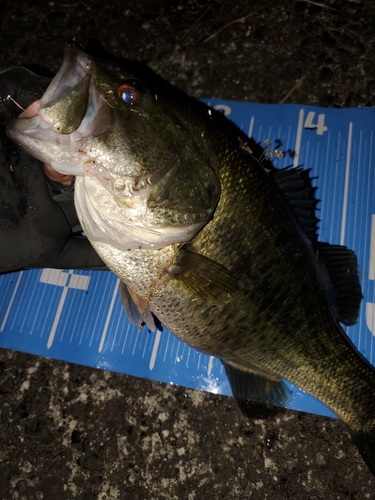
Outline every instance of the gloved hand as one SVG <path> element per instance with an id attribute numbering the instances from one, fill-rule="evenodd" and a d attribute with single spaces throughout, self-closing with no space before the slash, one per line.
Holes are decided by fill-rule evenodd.
<path id="1" fill-rule="evenodd" d="M 70 186 L 64 186 L 47 178 L 42 163 L 22 151 L 6 137 L 4 128 L 0 126 L 0 273 L 22 269 L 46 267 L 55 268 L 107 269 L 94 250 L 80 228 L 74 205 L 73 196 L 74 180 Z M 39 77 L 22 68 L 10 68 L 0 71 L 0 123 L 4 124 L 22 111 L 8 98 L 8 94 L 24 108 L 41 97 L 48 83 L 44 77 L 37 86 Z"/>

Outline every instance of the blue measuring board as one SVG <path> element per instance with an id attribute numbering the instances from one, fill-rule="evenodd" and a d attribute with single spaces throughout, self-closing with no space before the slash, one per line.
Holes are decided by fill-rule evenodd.
<path id="1" fill-rule="evenodd" d="M 150 333 L 146 328 L 140 331 L 128 322 L 119 299 L 119 281 L 111 272 L 41 269 L 0 275 L 0 346 L 2 347 L 174 384 L 224 395 L 232 395 L 221 361 L 188 347 L 167 331 Z M 209 105 L 221 110 L 260 145 L 266 138 L 271 144 L 270 149 L 277 147 L 285 156 L 274 164 L 280 168 L 293 164 L 311 168 L 319 200 L 320 240 L 345 245 L 355 251 L 359 261 L 360 277 L 364 296 L 357 324 L 347 329 L 347 334 L 363 355 L 375 366 L 375 164 L 375 157 L 372 147 L 375 128 L 375 110 L 371 108 L 345 109 L 325 109 L 313 106 L 252 104 L 217 100 L 205 100 Z M 296 387 L 289 384 L 292 394 L 288 408 L 332 416 L 332 412 L 319 402 Z"/>

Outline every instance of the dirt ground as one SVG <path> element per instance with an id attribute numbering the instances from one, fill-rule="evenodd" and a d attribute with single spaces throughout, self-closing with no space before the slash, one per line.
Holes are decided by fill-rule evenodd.
<path id="1" fill-rule="evenodd" d="M 362 461 L 344 425 L 337 420 L 287 411 L 272 416 L 261 410 L 252 420 L 244 420 L 231 399 L 4 350 L 0 350 L 0 498 L 7 500 L 52 500 L 77 499 L 81 500 L 242 499 L 262 500 L 375 499 L 375 480 Z M 293 102 L 336 107 L 375 106 L 375 3 L 344 0 L 295 1 L 285 0 L 223 2 L 218 0 L 163 0 L 51 1 L 4 0 L 1 5 L 0 66 L 31 64 L 57 71 L 62 59 L 64 43 L 75 36 L 83 45 L 95 37 L 113 54 L 144 61 L 165 78 L 195 97 L 215 97 L 264 103 Z"/>

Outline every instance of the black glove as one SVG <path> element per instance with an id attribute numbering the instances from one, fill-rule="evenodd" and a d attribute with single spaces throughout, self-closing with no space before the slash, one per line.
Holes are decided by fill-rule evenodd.
<path id="1" fill-rule="evenodd" d="M 44 173 L 43 164 L 22 151 L 6 137 L 4 128 L 0 126 L 0 273 L 28 268 L 38 268 L 45 267 L 56 268 L 107 269 L 87 239 L 82 233 L 76 213 L 73 198 L 73 185 L 67 188 L 58 183 L 49 180 Z M 0 123 L 4 124 L 10 119 L 18 115 L 21 110 L 6 97 L 10 95 L 25 108 L 34 101 L 40 98 L 45 89 L 46 81 L 39 86 L 34 84 L 38 77 L 27 70 L 21 78 L 23 68 L 11 68 L 0 71 Z M 24 92 L 18 82 L 22 81 Z"/>
<path id="2" fill-rule="evenodd" d="M 5 125 L 9 120 L 18 116 L 22 110 L 26 108 L 35 101 L 41 98 L 53 77 L 40 76 L 23 67 L 9 67 L 0 69 L 0 124 Z"/>

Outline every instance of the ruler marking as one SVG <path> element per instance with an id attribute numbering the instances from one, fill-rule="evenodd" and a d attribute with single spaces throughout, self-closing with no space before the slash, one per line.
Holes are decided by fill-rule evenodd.
<path id="1" fill-rule="evenodd" d="M 352 139 L 353 127 L 353 123 L 350 121 L 348 131 L 348 140 L 346 162 L 345 177 L 344 192 L 344 196 L 342 214 L 341 234 L 340 239 L 340 244 L 343 245 L 345 240 L 345 234 L 347 211 L 348 198 L 349 182 L 350 169 L 351 157 Z"/>
<path id="2" fill-rule="evenodd" d="M 19 287 L 22 276 L 24 271 L 21 271 L 19 274 L 16 284 L 9 303 L 2 325 L 0 331 L 3 331 L 4 329 L 10 313 L 17 291 Z"/>
<path id="3" fill-rule="evenodd" d="M 109 325 L 116 299 L 118 291 L 119 279 L 117 279 L 114 288 L 111 300 L 110 307 L 109 307 L 107 315 L 106 320 L 102 333 L 98 350 L 98 352 L 102 352 Z"/>
<path id="4" fill-rule="evenodd" d="M 157 355 L 161 337 L 161 333 L 163 333 L 159 330 L 157 330 L 156 333 L 152 351 L 150 359 L 149 367 L 150 371 L 152 371 L 155 365 Z"/>
<path id="5" fill-rule="evenodd" d="M 299 163 L 300 150 L 301 146 L 302 134 L 303 125 L 304 117 L 304 109 L 300 109 L 299 114 L 297 127 L 297 131 L 295 147 L 294 162 L 294 167 L 298 167 Z"/>

